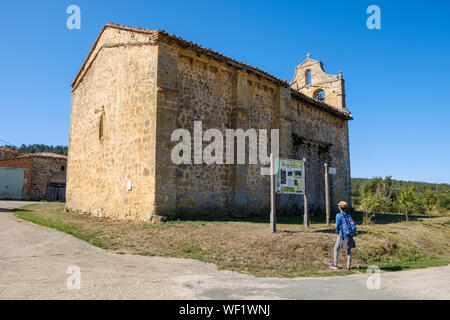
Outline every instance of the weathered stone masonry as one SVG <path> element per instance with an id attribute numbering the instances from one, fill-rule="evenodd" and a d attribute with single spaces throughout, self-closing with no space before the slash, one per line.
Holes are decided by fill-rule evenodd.
<path id="1" fill-rule="evenodd" d="M 103 29 L 73 83 L 68 167 L 67 209 L 120 219 L 143 220 L 158 220 L 158 216 L 194 217 L 202 215 L 238 215 L 267 214 L 269 209 L 269 177 L 260 175 L 260 165 L 174 165 L 171 160 L 171 151 L 176 142 L 171 142 L 171 134 L 175 129 L 184 128 L 193 133 L 193 121 L 202 121 L 203 129 L 216 128 L 225 133 L 225 129 L 280 129 L 280 153 L 282 157 L 307 158 L 307 177 L 309 204 L 319 209 L 324 207 L 324 160 L 337 168 L 338 174 L 331 179 L 331 201 L 343 200 L 350 201 L 350 173 L 347 120 L 352 119 L 344 105 L 335 102 L 345 98 L 342 87 L 332 81 L 342 81 L 342 76 L 330 78 L 332 86 L 325 84 L 321 87 L 326 93 L 326 102 L 331 101 L 333 105 L 320 102 L 304 94 L 292 82 L 292 87 L 287 83 L 263 71 L 228 58 L 218 53 L 157 30 L 147 30 L 108 24 Z M 278 201 L 281 211 L 302 211 L 304 198 L 296 196 L 281 196 Z M 319 69 L 312 77 L 311 87 L 322 76 Z M 315 60 L 308 59 L 304 63 L 312 64 Z"/>
<path id="2" fill-rule="evenodd" d="M 54 185 L 65 187 L 66 182 L 67 162 L 67 157 L 61 155 L 50 153 L 37 153 L 35 154 L 31 154 L 19 155 L 18 157 L 10 159 L 0 160 L 0 167 L 21 168 L 26 169 L 24 176 L 24 188 L 23 199 L 38 201 L 48 199 L 47 194 L 50 188 Z"/>
<path id="3" fill-rule="evenodd" d="M 7 148 L 8 147 L 0 147 L 0 160 L 6 160 L 13 159 L 19 156 L 23 155 L 21 152 Z"/>

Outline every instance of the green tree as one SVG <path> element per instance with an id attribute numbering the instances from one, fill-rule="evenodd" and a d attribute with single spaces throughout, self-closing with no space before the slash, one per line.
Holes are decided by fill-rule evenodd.
<path id="1" fill-rule="evenodd" d="M 382 178 L 380 177 L 374 177 L 374 178 L 367 180 L 362 183 L 360 187 L 360 192 L 361 196 L 370 195 L 372 195 L 376 193 L 379 185 L 381 184 L 382 180 Z"/>
<path id="2" fill-rule="evenodd" d="M 394 195 L 394 191 L 392 187 L 392 180 L 390 176 L 388 176 L 383 179 L 380 177 L 373 178 L 365 181 L 361 183 L 359 192 L 361 196 L 361 205 L 364 198 L 365 200 L 365 204 L 363 207 L 367 208 L 367 204 L 372 204 L 369 211 L 386 212 L 392 212 L 393 206 Z"/>
<path id="3" fill-rule="evenodd" d="M 449 188 L 445 188 L 443 192 L 438 195 L 437 204 L 438 207 L 440 212 L 445 213 L 447 213 L 450 209 L 450 190 Z"/>
<path id="4" fill-rule="evenodd" d="M 400 192 L 398 200 L 400 205 L 400 206 L 404 212 L 405 213 L 406 221 L 410 221 L 408 216 L 413 210 L 416 204 L 416 199 L 415 190 L 414 186 L 412 186 L 408 188 L 407 187 L 403 187 L 402 191 Z"/>
<path id="5" fill-rule="evenodd" d="M 436 191 L 428 189 L 427 191 L 426 189 L 422 195 L 423 201 L 423 205 L 425 210 L 428 215 L 431 215 L 431 213 L 435 206 L 437 202 L 437 195 Z"/>
<path id="6" fill-rule="evenodd" d="M 400 194 L 404 188 L 409 188 L 413 185 L 417 202 L 410 213 L 424 214 L 424 212 L 429 212 L 426 201 L 423 201 L 424 193 L 429 190 L 437 195 L 437 200 L 434 206 L 442 213 L 448 213 L 450 209 L 450 185 L 443 183 L 437 184 L 421 182 L 395 180 L 388 176 L 383 179 L 379 176 L 371 179 L 359 178 L 352 178 L 351 187 L 352 202 L 355 206 L 360 205 L 360 209 L 363 210 L 363 206 L 361 206 L 361 200 L 369 195 L 377 197 L 380 203 L 376 205 L 374 211 L 383 212 L 404 213 L 404 207 L 399 201 Z"/>
<path id="7" fill-rule="evenodd" d="M 363 210 L 364 214 L 363 222 L 364 224 L 368 224 L 371 220 L 373 216 L 373 212 L 377 212 L 376 211 L 380 212 L 383 205 L 383 201 L 379 195 L 373 194 L 368 193 L 361 197 L 361 209 Z"/>
<path id="8" fill-rule="evenodd" d="M 23 144 L 19 147 L 11 146 L 7 146 L 8 148 L 19 151 L 26 154 L 29 154 L 41 152 L 49 152 L 58 154 L 65 155 L 67 156 L 68 152 L 68 147 L 66 146 L 51 146 L 40 144 L 27 145 Z"/>

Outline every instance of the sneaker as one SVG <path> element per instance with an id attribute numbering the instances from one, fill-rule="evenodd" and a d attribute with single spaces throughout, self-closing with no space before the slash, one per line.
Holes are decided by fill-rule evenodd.
<path id="1" fill-rule="evenodd" d="M 337 270 L 339 268 L 334 264 L 330 264 L 329 267 L 334 270 Z"/>
<path id="2" fill-rule="evenodd" d="M 349 271 L 350 271 L 351 267 L 348 267 L 347 265 L 346 270 Z"/>

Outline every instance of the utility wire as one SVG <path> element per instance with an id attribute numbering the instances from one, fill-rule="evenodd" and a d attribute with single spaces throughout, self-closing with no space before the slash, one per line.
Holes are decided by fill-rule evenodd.
<path id="1" fill-rule="evenodd" d="M 12 147 L 13 144 L 5 140 L 1 139 L 0 140 L 0 141 L 6 144 L 7 145 L 11 145 Z"/>

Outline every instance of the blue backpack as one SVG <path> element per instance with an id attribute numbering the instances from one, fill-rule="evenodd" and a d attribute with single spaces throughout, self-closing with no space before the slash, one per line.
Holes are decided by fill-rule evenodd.
<path id="1" fill-rule="evenodd" d="M 342 225 L 344 236 L 355 236 L 356 234 L 356 225 L 350 214 L 343 212 L 342 218 L 343 216 L 343 221 Z"/>

